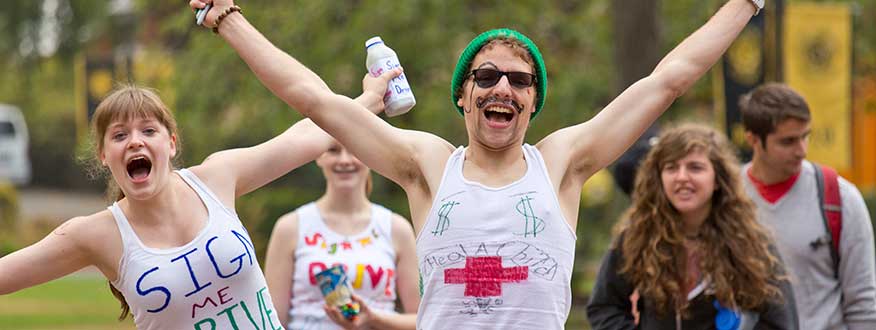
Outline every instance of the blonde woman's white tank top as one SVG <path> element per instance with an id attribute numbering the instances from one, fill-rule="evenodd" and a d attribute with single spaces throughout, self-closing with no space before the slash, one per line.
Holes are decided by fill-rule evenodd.
<path id="1" fill-rule="evenodd" d="M 141 330 L 193 329 L 198 330 L 225 329 L 282 329 L 270 297 L 263 274 L 257 260 L 252 240 L 234 211 L 225 207 L 208 187 L 189 170 L 183 169 L 175 172 L 197 193 L 209 213 L 206 225 L 192 241 L 180 247 L 158 249 L 145 246 L 134 232 L 121 208 L 115 203 L 109 207 L 120 230 L 124 250 L 119 269 L 119 279 L 111 283 L 124 295 L 133 315 L 136 327 Z"/>

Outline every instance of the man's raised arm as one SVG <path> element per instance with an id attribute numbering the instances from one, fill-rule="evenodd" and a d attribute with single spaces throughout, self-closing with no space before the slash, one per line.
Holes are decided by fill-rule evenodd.
<path id="1" fill-rule="evenodd" d="M 618 157 L 671 105 L 673 101 L 688 90 L 724 53 L 756 12 L 756 7 L 751 0 L 730 0 L 703 26 L 689 36 L 661 60 L 653 72 L 628 88 L 592 119 L 584 123 L 559 130 L 545 138 L 539 145 L 548 160 L 565 167 L 561 173 L 572 174 L 573 182 L 580 184 L 595 172 L 605 167 Z"/>
<path id="2" fill-rule="evenodd" d="M 417 145 L 422 139 L 412 138 L 404 131 L 393 127 L 368 111 L 365 107 L 345 96 L 334 94 L 319 76 L 288 54 L 276 47 L 246 20 L 231 0 L 190 0 L 190 6 L 195 9 L 203 8 L 206 3 L 212 3 L 213 7 L 208 13 L 204 23 L 208 27 L 218 27 L 218 33 L 232 46 L 265 86 L 289 105 L 306 116 L 349 149 L 368 166 L 384 176 L 404 186 L 408 177 L 417 177 L 410 172 L 420 171 L 414 157 Z"/>

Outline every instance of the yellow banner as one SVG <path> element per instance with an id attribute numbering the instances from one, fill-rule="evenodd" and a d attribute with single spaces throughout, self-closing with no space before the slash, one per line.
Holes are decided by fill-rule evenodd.
<path id="1" fill-rule="evenodd" d="M 812 113 L 812 133 L 810 137 L 808 159 L 831 166 L 842 172 L 852 170 L 851 79 L 852 24 L 850 7 L 844 4 L 824 3 L 789 3 L 785 9 L 784 27 L 782 32 L 784 73 L 786 83 L 804 96 Z"/>

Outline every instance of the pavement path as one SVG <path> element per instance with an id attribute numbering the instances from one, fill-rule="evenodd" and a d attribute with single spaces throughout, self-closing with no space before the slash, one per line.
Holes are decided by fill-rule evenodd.
<path id="1" fill-rule="evenodd" d="M 39 188 L 30 188 L 26 187 L 19 190 L 20 215 L 22 220 L 26 220 L 40 219 L 60 223 L 76 216 L 88 215 L 97 212 L 106 208 L 108 204 L 105 200 L 102 194 L 86 192 Z"/>

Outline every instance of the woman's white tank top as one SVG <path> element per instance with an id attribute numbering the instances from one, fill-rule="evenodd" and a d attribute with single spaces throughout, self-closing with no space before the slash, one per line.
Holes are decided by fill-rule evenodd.
<path id="1" fill-rule="evenodd" d="M 144 330 L 192 329 L 199 330 L 222 329 L 282 329 L 270 296 L 250 238 L 234 210 L 226 208 L 206 185 L 188 169 L 176 171 L 197 194 L 207 208 L 208 216 L 206 225 L 192 241 L 180 247 L 157 249 L 145 246 L 133 230 L 117 202 L 109 207 L 117 223 L 121 236 L 124 250 L 119 267 L 119 279 L 111 283 L 124 295 L 133 315 L 136 328 Z"/>
<path id="2" fill-rule="evenodd" d="M 324 299 L 313 275 L 327 268 L 339 264 L 344 266 L 353 291 L 358 295 L 373 309 L 393 312 L 396 298 L 396 255 L 391 236 L 392 212 L 376 203 L 371 205 L 371 220 L 366 229 L 357 234 L 347 236 L 336 233 L 326 225 L 315 203 L 309 203 L 296 210 L 299 222 L 298 242 L 295 251 L 295 258 L 291 304 L 289 330 L 308 330 L 341 329 L 327 317 L 323 309 Z"/>

